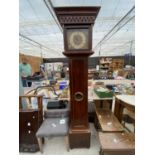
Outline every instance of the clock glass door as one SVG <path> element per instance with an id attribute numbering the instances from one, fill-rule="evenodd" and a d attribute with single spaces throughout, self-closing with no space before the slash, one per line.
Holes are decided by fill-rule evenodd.
<path id="1" fill-rule="evenodd" d="M 67 32 L 67 44 L 68 50 L 88 50 L 89 48 L 88 40 L 89 38 L 89 30 L 87 29 L 68 29 Z"/>

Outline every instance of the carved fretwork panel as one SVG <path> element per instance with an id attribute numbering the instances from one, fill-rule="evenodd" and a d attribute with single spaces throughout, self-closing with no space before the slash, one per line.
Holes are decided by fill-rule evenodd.
<path id="1" fill-rule="evenodd" d="M 89 23 L 94 23 L 95 19 L 95 17 L 93 16 L 61 16 L 60 18 L 60 22 L 63 24 L 80 24 L 78 23 L 82 24 Z"/>
<path id="2" fill-rule="evenodd" d="M 59 21 L 63 28 L 64 25 L 69 25 L 74 24 L 72 25 L 78 24 L 76 25 L 80 24 L 83 25 L 87 24 L 91 24 L 93 25 L 95 21 L 97 15 L 99 11 L 100 7 L 58 7 L 54 9 L 56 14 Z"/>

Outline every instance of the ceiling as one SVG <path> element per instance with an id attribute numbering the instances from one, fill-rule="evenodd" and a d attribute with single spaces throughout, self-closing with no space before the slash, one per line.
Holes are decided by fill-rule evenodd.
<path id="1" fill-rule="evenodd" d="M 98 56 L 121 56 L 126 54 L 130 54 L 135 55 L 135 11 L 134 7 L 135 3 L 134 0 L 20 0 L 19 3 L 19 52 L 23 54 L 37 56 L 47 58 L 54 58 L 65 57 L 62 53 L 64 49 L 62 29 L 61 29 L 53 10 L 54 7 L 71 6 L 101 6 L 100 11 L 96 19 L 93 29 L 93 47 L 94 53 L 91 57 Z M 53 7 L 49 4 L 51 3 Z"/>

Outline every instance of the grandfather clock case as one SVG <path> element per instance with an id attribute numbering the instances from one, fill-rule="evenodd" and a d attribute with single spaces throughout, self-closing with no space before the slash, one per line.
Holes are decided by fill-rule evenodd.
<path id="1" fill-rule="evenodd" d="M 92 28 L 100 8 L 101 7 L 59 7 L 54 9 L 59 22 L 63 29 L 64 45 L 64 50 L 63 54 L 69 58 L 69 63 L 70 85 L 70 101 L 71 105 L 69 131 L 69 144 L 70 148 L 90 148 L 90 136 L 91 136 L 88 119 L 88 57 L 94 53 L 92 50 Z"/>

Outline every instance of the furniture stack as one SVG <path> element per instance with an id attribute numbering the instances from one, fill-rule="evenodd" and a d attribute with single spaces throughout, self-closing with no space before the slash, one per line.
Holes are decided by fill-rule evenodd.
<path id="1" fill-rule="evenodd" d="M 134 148 L 135 150 L 134 143 L 135 141 L 133 133 L 129 133 L 125 132 L 123 127 L 122 125 L 117 118 L 111 111 L 111 110 L 98 107 L 97 105 L 95 108 L 96 113 L 97 121 L 100 127 L 100 129 L 98 133 L 100 145 L 100 155 L 104 155 L 106 152 L 106 155 L 117 155 L 115 154 L 124 155 L 134 155 Z"/>

